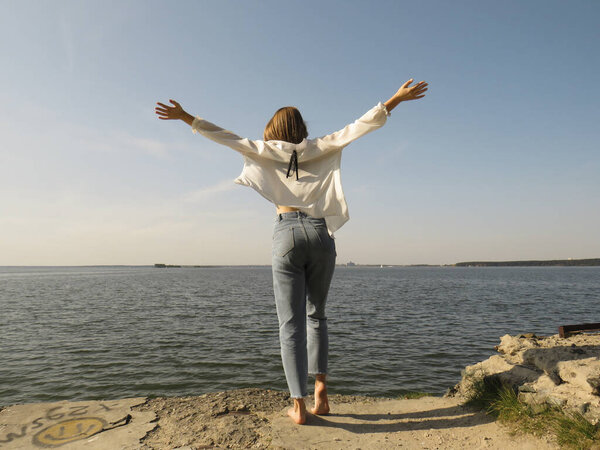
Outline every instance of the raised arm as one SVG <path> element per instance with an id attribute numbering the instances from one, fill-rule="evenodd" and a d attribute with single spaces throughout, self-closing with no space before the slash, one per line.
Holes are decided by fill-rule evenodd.
<path id="1" fill-rule="evenodd" d="M 413 86 L 409 85 L 415 80 L 411 79 L 402 85 L 398 91 L 388 100 L 384 104 L 388 112 L 391 112 L 400 102 L 423 98 L 425 96 L 424 92 L 427 91 L 428 82 L 421 81 Z"/>
<path id="2" fill-rule="evenodd" d="M 353 141 L 381 127 L 386 123 L 388 112 L 386 108 L 381 102 L 376 105 L 359 118 L 352 123 L 337 131 L 328 135 L 318 138 L 315 141 L 318 147 L 324 152 L 342 149 Z"/>
<path id="3" fill-rule="evenodd" d="M 264 143 L 261 141 L 254 141 L 241 137 L 210 122 L 200 118 L 196 118 L 185 111 L 178 102 L 171 99 L 169 101 L 175 106 L 169 106 L 162 103 L 158 102 L 155 111 L 159 119 L 166 120 L 181 120 L 192 127 L 193 133 L 199 133 L 208 138 L 218 143 L 229 147 L 241 153 L 261 153 L 264 149 Z"/>
<path id="4" fill-rule="evenodd" d="M 317 139 L 318 146 L 324 151 L 328 151 L 343 148 L 351 142 L 366 134 L 375 130 L 381 127 L 386 123 L 388 114 L 400 103 L 404 101 L 419 99 L 424 97 L 428 84 L 422 81 L 411 87 L 412 79 L 404 83 L 400 89 L 387 101 L 384 104 L 380 103 L 374 107 L 354 122 L 348 125 L 342 129 L 324 137 Z"/>

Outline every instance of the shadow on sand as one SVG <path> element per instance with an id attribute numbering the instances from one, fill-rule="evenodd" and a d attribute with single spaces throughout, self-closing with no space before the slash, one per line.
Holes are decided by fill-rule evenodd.
<path id="1" fill-rule="evenodd" d="M 328 427 L 342 429 L 354 433 L 386 433 L 402 431 L 440 429 L 468 427 L 490 423 L 495 420 L 483 412 L 462 406 L 452 406 L 452 407 L 404 413 L 374 414 L 331 414 L 327 416 L 308 415 L 306 425 L 311 426 Z M 344 418 L 354 419 L 350 422 L 337 420 Z"/>

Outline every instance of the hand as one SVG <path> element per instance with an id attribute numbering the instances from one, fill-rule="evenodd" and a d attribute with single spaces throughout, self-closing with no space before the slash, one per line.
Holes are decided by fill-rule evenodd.
<path id="1" fill-rule="evenodd" d="M 184 119 L 188 115 L 183 109 L 179 103 L 171 99 L 169 101 L 175 106 L 168 106 L 162 103 L 156 102 L 160 106 L 155 107 L 155 112 L 159 117 L 157 118 L 164 120 L 173 120 Z"/>
<path id="2" fill-rule="evenodd" d="M 424 92 L 428 90 L 427 89 L 428 83 L 421 81 L 413 86 L 409 85 L 415 80 L 411 79 L 402 85 L 402 86 L 396 93 L 394 96 L 397 100 L 401 101 L 405 101 L 419 99 L 425 96 Z"/>

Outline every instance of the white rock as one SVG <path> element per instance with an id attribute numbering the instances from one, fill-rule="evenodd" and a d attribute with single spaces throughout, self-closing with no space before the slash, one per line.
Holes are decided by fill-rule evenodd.
<path id="1" fill-rule="evenodd" d="M 546 337 L 518 337 L 507 335 L 501 337 L 501 342 L 496 348 L 499 353 L 486 360 L 465 368 L 461 382 L 455 388 L 456 395 L 467 397 L 472 388 L 473 382 L 482 377 L 495 376 L 502 381 L 517 387 L 521 387 L 519 396 L 522 400 L 537 406 L 541 403 L 549 403 L 577 411 L 585 411 L 585 417 L 595 423 L 600 421 L 600 335 L 578 335 L 562 339 L 558 335 Z"/>

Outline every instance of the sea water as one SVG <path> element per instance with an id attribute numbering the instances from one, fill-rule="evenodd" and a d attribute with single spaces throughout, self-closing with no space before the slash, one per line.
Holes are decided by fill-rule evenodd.
<path id="1" fill-rule="evenodd" d="M 195 395 L 213 391 L 249 387 L 287 389 L 279 355 L 277 318 L 273 301 L 271 267 L 170 268 L 107 266 L 99 267 L 0 267 L 0 405 L 29 402 L 155 396 Z M 462 368 L 493 355 L 501 335 L 531 332 L 541 335 L 555 334 L 559 325 L 599 321 L 600 267 L 461 268 L 451 267 L 336 267 L 327 306 L 330 341 L 330 393 L 393 396 L 412 390 L 440 394 L 460 380 Z"/>

